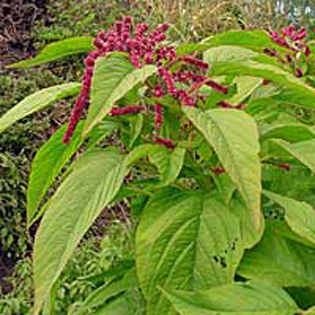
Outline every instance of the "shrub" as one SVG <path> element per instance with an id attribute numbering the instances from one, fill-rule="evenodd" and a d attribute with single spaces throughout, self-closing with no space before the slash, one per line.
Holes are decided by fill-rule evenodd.
<path id="1" fill-rule="evenodd" d="M 106 32 L 101 31 L 94 40 L 84 37 L 69 39 L 49 45 L 36 58 L 15 64 L 11 67 L 29 67 L 84 51 L 88 51 L 82 83 L 70 82 L 48 88 L 29 96 L 0 119 L 0 132 L 16 121 L 64 97 L 78 94 L 68 125 L 61 127 L 38 152 L 34 159 L 27 192 L 27 222 L 29 227 L 41 217 L 34 250 L 35 315 L 43 308 L 53 310 L 58 279 L 82 238 L 105 207 L 122 200 L 131 203 L 131 217 L 136 227 L 130 251 L 132 257 L 102 276 L 95 291 L 74 310 L 75 314 L 97 313 L 118 314 L 123 309 L 130 313 L 164 314 L 171 313 L 189 314 L 238 312 L 250 314 L 254 312 L 302 314 L 304 308 L 314 305 L 315 301 L 311 299 L 301 302 L 305 288 L 312 289 L 314 281 L 315 205 L 313 197 L 315 161 L 312 154 L 315 144 L 313 127 L 303 123 L 290 112 L 292 107 L 314 109 L 315 90 L 311 86 L 313 72 L 314 47 L 307 42 L 305 30 L 292 26 L 278 33 L 232 31 L 208 38 L 199 43 L 176 46 L 166 40 L 167 24 L 161 24 L 151 31 L 146 24 L 134 25 L 128 16 Z M 45 195 L 58 175 L 63 181 L 51 198 Z M 108 136 L 106 148 L 103 140 Z"/>

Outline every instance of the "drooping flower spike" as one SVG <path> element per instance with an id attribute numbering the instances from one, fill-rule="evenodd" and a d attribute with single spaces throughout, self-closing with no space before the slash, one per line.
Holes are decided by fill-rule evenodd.
<path id="1" fill-rule="evenodd" d="M 205 84 L 223 94 L 227 94 L 227 87 L 208 79 L 204 74 L 208 68 L 208 64 L 196 58 L 189 56 L 184 56 L 178 57 L 175 48 L 171 46 L 163 46 L 163 42 L 166 38 L 165 32 L 168 30 L 169 26 L 165 24 L 160 25 L 150 31 L 147 24 L 132 25 L 132 17 L 127 17 L 122 20 L 115 23 L 114 26 L 106 31 L 101 31 L 96 37 L 93 42 L 96 49 L 90 52 L 84 62 L 85 66 L 85 71 L 82 80 L 82 88 L 71 114 L 68 128 L 64 136 L 63 141 L 68 143 L 83 112 L 89 103 L 89 98 L 96 59 L 113 51 L 123 51 L 127 53 L 131 62 L 135 68 L 141 68 L 148 64 L 153 64 L 158 67 L 158 71 L 156 79 L 155 86 L 148 85 L 151 93 L 154 97 L 159 98 L 166 96 L 171 96 L 174 100 L 178 100 L 182 106 L 196 106 L 198 100 L 204 101 L 204 96 L 198 92 L 201 86 Z M 169 139 L 161 139 L 158 134 L 163 123 L 163 107 L 161 103 L 157 101 L 154 106 L 154 123 L 155 127 L 154 142 L 164 145 L 168 148 L 174 148 L 174 143 Z M 143 110 L 143 107 L 126 105 L 125 107 L 113 107 L 109 114 L 111 117 L 128 114 L 136 114 Z M 177 63 L 179 66 L 175 72 L 171 71 L 171 66 Z M 180 87 L 179 88 L 179 83 L 183 83 Z"/>

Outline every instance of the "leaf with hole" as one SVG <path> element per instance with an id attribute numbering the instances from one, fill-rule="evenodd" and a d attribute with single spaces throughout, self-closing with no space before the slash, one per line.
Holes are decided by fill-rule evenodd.
<path id="1" fill-rule="evenodd" d="M 243 254 L 243 250 L 240 233 L 239 220 L 216 196 L 193 192 L 183 191 L 173 188 L 166 188 L 155 193 L 146 205 L 141 215 L 140 222 L 136 234 L 136 264 L 140 287 L 147 301 L 147 314 L 168 314 L 173 312 L 169 303 L 158 288 L 175 289 L 204 289 L 233 282 L 236 269 Z"/>
<path id="2" fill-rule="evenodd" d="M 315 211 L 312 206 L 305 202 L 298 201 L 272 192 L 264 190 L 263 193 L 266 197 L 273 201 L 283 208 L 285 212 L 284 216 L 287 223 L 294 232 L 301 237 L 314 244 L 315 244 Z"/>

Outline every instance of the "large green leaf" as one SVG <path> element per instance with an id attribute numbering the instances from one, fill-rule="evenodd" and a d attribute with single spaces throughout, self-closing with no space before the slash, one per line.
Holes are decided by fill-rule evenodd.
<path id="1" fill-rule="evenodd" d="M 308 140 L 315 138 L 315 131 L 309 126 L 301 124 L 277 124 L 275 125 L 262 125 L 260 128 L 261 140 L 266 140 L 272 138 L 277 138 L 285 140 L 291 142 L 296 142 Z"/>
<path id="2" fill-rule="evenodd" d="M 35 302 L 34 313 L 38 314 L 43 303 L 48 297 L 51 288 L 60 275 L 79 242 L 105 206 L 111 202 L 120 188 L 127 170 L 123 157 L 115 151 L 105 150 L 96 150 L 84 154 L 75 164 L 72 173 L 66 178 L 53 197 L 42 221 L 36 236 L 34 252 L 34 270 L 35 292 Z"/>
<path id="3" fill-rule="evenodd" d="M 4 115 L 0 119 L 0 133 L 17 121 L 41 109 L 62 98 L 69 96 L 74 95 L 78 93 L 80 88 L 80 83 L 66 83 L 64 84 L 58 85 L 43 89 L 27 97 L 11 109 Z"/>
<path id="4" fill-rule="evenodd" d="M 177 291 L 163 290 L 164 293 L 173 304 L 180 315 L 221 315 L 225 314 L 246 315 L 294 315 L 298 311 L 298 307 L 294 301 L 285 291 L 278 287 L 256 282 L 248 283 L 235 283 L 221 286 L 205 291 L 193 292 Z"/>
<path id="5" fill-rule="evenodd" d="M 81 133 L 84 124 L 80 123 L 77 127 L 75 132 L 69 144 L 65 145 L 62 141 L 63 136 L 67 127 L 65 126 L 61 127 L 40 149 L 37 153 L 33 161 L 29 178 L 27 194 L 27 221 L 29 226 L 37 211 L 39 205 L 53 181 L 59 174 L 62 169 L 76 151 L 83 141 Z"/>
<path id="6" fill-rule="evenodd" d="M 143 82 L 156 71 L 156 67 L 152 65 L 147 65 L 140 69 L 135 69 L 131 63 L 123 56 L 113 54 L 106 57 L 99 58 L 96 63 L 95 70 L 92 81 L 92 86 L 90 100 L 90 106 L 86 122 L 84 133 L 86 134 L 90 131 L 92 127 L 98 123 L 108 114 L 115 102 L 122 98 L 128 91 L 141 82 Z"/>
<path id="7" fill-rule="evenodd" d="M 267 227 L 262 240 L 254 249 L 246 253 L 238 270 L 238 274 L 242 275 L 243 277 L 257 280 L 266 281 L 282 286 L 306 287 L 315 284 L 315 250 L 300 243 L 277 234 L 277 230 L 270 227 Z"/>
<path id="8" fill-rule="evenodd" d="M 312 140 L 308 140 L 294 143 L 289 143 L 283 140 L 273 140 L 273 143 L 275 143 L 294 157 L 306 166 L 313 172 L 315 172 L 315 139 L 310 139 Z"/>
<path id="9" fill-rule="evenodd" d="M 201 43 L 201 45 L 207 45 L 212 47 L 225 45 L 238 46 L 251 49 L 253 50 L 262 51 L 266 48 L 276 48 L 281 51 L 281 47 L 273 42 L 269 36 L 266 31 L 259 30 L 251 31 L 236 31 L 232 30 L 221 34 L 215 35 L 205 39 Z"/>
<path id="10" fill-rule="evenodd" d="M 276 100 L 287 102 L 309 108 L 314 108 L 315 89 L 305 83 L 300 79 L 295 77 L 291 74 L 271 64 L 261 63 L 250 60 L 244 60 L 246 61 L 224 62 L 220 62 L 212 63 L 210 71 L 212 75 L 218 75 L 253 76 L 267 79 L 279 85 L 285 89 L 281 92 L 271 97 Z M 205 52 L 205 61 L 207 61 L 207 52 Z"/>
<path id="11" fill-rule="evenodd" d="M 189 118 L 200 131 L 213 148 L 226 171 L 242 195 L 248 206 L 251 212 L 254 225 L 259 232 L 263 227 L 260 206 L 261 184 L 261 166 L 258 155 L 259 151 L 258 131 L 254 119 L 242 111 L 237 110 L 215 109 L 204 112 L 195 108 L 187 107 L 183 110 Z"/>
<path id="12" fill-rule="evenodd" d="M 184 148 L 176 147 L 173 151 L 169 151 L 166 147 L 157 145 L 149 154 L 149 158 L 151 163 L 155 165 L 158 169 L 160 173 L 161 177 L 161 185 L 165 186 L 175 181 L 179 174 L 182 168 L 184 162 L 185 154 L 186 150 Z"/>
<path id="13" fill-rule="evenodd" d="M 285 210 L 284 216 L 287 223 L 296 234 L 310 242 L 315 244 L 315 211 L 312 206 L 305 202 L 298 201 L 269 191 L 264 190 L 263 193 L 264 195 L 279 205 Z"/>
<path id="14" fill-rule="evenodd" d="M 50 62 L 51 61 L 57 60 L 69 55 L 76 54 L 93 50 L 92 38 L 88 37 L 78 37 L 74 38 L 71 38 L 60 41 L 54 42 L 48 45 L 33 59 L 25 60 L 9 65 L 8 68 L 27 68 Z"/>
<path id="15" fill-rule="evenodd" d="M 157 287 L 180 289 L 203 289 L 232 282 L 234 278 L 235 272 L 243 252 L 238 218 L 217 198 L 213 195 L 205 195 L 201 193 L 180 191 L 176 189 L 167 188 L 154 194 L 143 210 L 136 236 L 136 263 L 140 286 L 147 301 L 147 314 L 174 314 L 170 305 Z"/>
<path id="16" fill-rule="evenodd" d="M 256 52 L 241 47 L 233 46 L 219 46 L 221 47 L 212 48 L 204 52 L 204 59 L 212 68 L 212 65 L 216 63 L 229 62 L 236 62 L 249 60 L 259 56 L 260 55 Z"/>

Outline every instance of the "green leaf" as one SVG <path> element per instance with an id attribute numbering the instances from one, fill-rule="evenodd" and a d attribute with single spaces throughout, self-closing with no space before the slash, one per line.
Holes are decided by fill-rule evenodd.
<path id="1" fill-rule="evenodd" d="M 92 42 L 93 38 L 87 37 L 78 37 L 74 38 L 71 38 L 60 41 L 54 42 L 48 45 L 33 59 L 25 60 L 9 65 L 8 68 L 27 68 L 50 62 L 56 60 L 63 58 L 69 55 L 81 53 L 90 51 L 94 49 Z"/>
<path id="2" fill-rule="evenodd" d="M 211 47 L 211 46 L 207 44 L 195 43 L 186 43 L 182 44 L 177 47 L 176 48 L 177 56 L 185 55 L 193 53 L 197 52 L 195 51 L 201 52 Z"/>
<path id="3" fill-rule="evenodd" d="M 106 303 L 110 299 L 112 299 L 122 293 L 127 291 L 129 289 L 136 288 L 138 284 L 136 275 L 135 274 L 135 270 L 129 271 L 124 277 L 123 277 L 110 283 L 106 283 L 99 287 L 91 293 L 83 303 L 81 309 L 76 314 L 86 314 L 88 310 L 93 308 L 98 307 Z"/>
<path id="4" fill-rule="evenodd" d="M 114 151 L 106 150 L 89 151 L 85 154 L 75 163 L 73 171 L 65 180 L 61 185 L 53 197 L 43 219 L 36 235 L 34 254 L 35 307 L 34 308 L 34 314 L 38 314 L 42 305 L 49 295 L 49 291 L 60 275 L 79 242 L 101 212 L 113 199 L 122 185 L 127 169 L 122 156 Z"/>
<path id="5" fill-rule="evenodd" d="M 266 140 L 272 138 L 277 138 L 285 140 L 291 142 L 296 142 L 308 140 L 315 138 L 315 134 L 314 130 L 309 126 L 301 124 L 279 124 L 275 125 L 264 125 L 260 128 L 261 140 Z"/>
<path id="6" fill-rule="evenodd" d="M 240 221 L 241 235 L 244 248 L 249 249 L 253 247 L 261 238 L 265 229 L 262 228 L 259 234 L 252 223 L 251 217 L 251 213 L 247 206 L 238 193 L 232 199 L 229 205 L 231 212 L 237 215 Z"/>
<path id="7" fill-rule="evenodd" d="M 83 125 L 81 122 L 77 127 L 73 136 L 69 144 L 65 145 L 62 141 L 63 136 L 67 128 L 66 126 L 61 127 L 40 149 L 37 153 L 33 161 L 29 178 L 27 194 L 27 221 L 29 227 L 37 211 L 39 205 L 53 181 L 58 176 L 62 169 L 76 151 L 83 141 L 81 134 Z"/>
<path id="8" fill-rule="evenodd" d="M 294 157 L 306 166 L 313 172 L 315 172 L 315 154 L 314 156 L 315 148 L 315 139 L 311 139 L 313 140 L 309 140 L 293 143 L 289 143 L 285 141 L 281 140 L 272 140 L 273 143 L 275 143 Z"/>
<path id="9" fill-rule="evenodd" d="M 285 219 L 288 224 L 295 233 L 301 237 L 315 244 L 315 211 L 312 206 L 305 202 L 301 202 L 269 191 L 264 190 L 263 193 L 264 195 L 279 205 L 285 210 Z"/>
<path id="10" fill-rule="evenodd" d="M 130 290 L 106 304 L 101 307 L 93 312 L 93 315 L 145 315 L 144 307 L 142 304 L 140 293 L 135 290 Z"/>
<path id="11" fill-rule="evenodd" d="M 216 152 L 220 161 L 228 174 L 242 195 L 248 206 L 252 214 L 252 219 L 255 227 L 259 232 L 263 227 L 262 217 L 260 209 L 261 181 L 261 166 L 258 155 L 259 151 L 258 131 L 255 120 L 243 111 L 237 110 L 215 109 L 204 112 L 195 108 L 185 107 L 184 111 L 189 118 L 200 131 Z"/>
<path id="12" fill-rule="evenodd" d="M 130 166 L 131 165 L 141 159 L 149 155 L 151 151 L 152 151 L 155 149 L 155 145 L 151 144 L 143 144 L 136 147 L 130 152 L 126 158 L 126 165 Z"/>
<path id="13" fill-rule="evenodd" d="M 98 123 L 108 114 L 115 102 L 122 98 L 125 94 L 138 84 L 145 81 L 151 75 L 156 72 L 156 67 L 152 65 L 147 65 L 140 69 L 135 69 L 131 63 L 123 56 L 118 56 L 113 54 L 106 57 L 99 58 L 96 62 L 95 70 L 92 81 L 92 86 L 90 100 L 90 105 L 85 127 L 84 134 L 86 134 L 90 131 L 92 127 Z"/>
<path id="14" fill-rule="evenodd" d="M 170 151 L 165 147 L 163 146 L 156 145 L 153 150 L 149 153 L 149 159 L 151 163 L 155 165 L 158 169 L 161 175 L 161 181 L 160 185 L 166 186 L 175 181 L 179 174 L 182 168 L 184 161 L 186 151 L 184 148 L 176 147 L 174 150 Z"/>
<path id="15" fill-rule="evenodd" d="M 237 272 L 242 276 L 248 278 L 266 282 L 267 281 L 277 285 L 287 287 L 291 286 L 298 287 L 305 287 L 315 284 L 315 250 L 300 243 L 289 239 L 278 234 L 271 227 L 267 227 L 262 240 L 254 249 L 246 253 Z"/>
<path id="16" fill-rule="evenodd" d="M 206 196 L 202 193 L 180 191 L 176 189 L 167 188 L 154 194 L 144 208 L 136 234 L 136 258 L 137 272 L 141 289 L 147 301 L 147 314 L 173 314 L 170 305 L 157 287 L 180 289 L 203 289 L 232 282 L 234 278 L 235 272 L 243 253 L 239 223 L 238 219 L 218 198 L 213 195 Z"/>
<path id="17" fill-rule="evenodd" d="M 43 89 L 30 95 L 16 105 L 0 118 L 0 133 L 17 121 L 43 108 L 60 99 L 70 96 L 78 94 L 81 84 L 77 83 L 67 83 L 58 85 Z"/>
<path id="18" fill-rule="evenodd" d="M 231 104 L 240 104 L 248 98 L 256 88 L 260 86 L 263 80 L 260 78 L 244 76 L 239 76 L 241 77 L 236 77 L 233 82 L 237 84 L 237 93 L 233 96 L 232 97 L 227 99 L 227 101 Z"/>
<path id="19" fill-rule="evenodd" d="M 251 49 L 253 50 L 262 51 L 266 48 L 276 48 L 281 50 L 281 47 L 273 42 L 270 38 L 266 31 L 259 30 L 251 31 L 232 31 L 234 30 L 219 34 L 205 39 L 200 43 L 203 45 L 213 46 L 211 47 L 226 45 L 238 46 Z"/>
<path id="20" fill-rule="evenodd" d="M 240 47 L 234 46 L 219 46 L 221 47 L 212 48 L 204 52 L 204 58 L 203 58 L 212 68 L 212 65 L 216 63 L 229 62 L 236 62 L 249 60 L 259 56 L 259 54 L 251 50 Z"/>
<path id="21" fill-rule="evenodd" d="M 133 147 L 136 140 L 137 140 L 141 133 L 144 123 L 144 116 L 141 114 L 139 114 L 132 117 L 130 117 L 130 137 L 129 142 L 127 148 L 128 151 Z"/>
<path id="22" fill-rule="evenodd" d="M 205 291 L 191 292 L 179 291 L 163 290 L 163 292 L 172 303 L 180 315 L 215 315 L 220 314 L 251 315 L 255 314 L 260 315 L 294 315 L 298 311 L 298 307 L 294 301 L 285 291 L 278 287 L 256 282 L 248 283 L 235 283 L 221 286 Z"/>
<path id="23" fill-rule="evenodd" d="M 228 62 L 217 62 L 211 64 L 211 75 L 218 75 L 253 76 L 267 79 L 279 85 L 285 89 L 281 92 L 271 97 L 276 100 L 287 102 L 308 108 L 314 108 L 315 89 L 305 83 L 300 79 L 295 77 L 291 74 L 271 64 L 265 64 L 250 60 L 244 60 L 246 61 Z M 207 57 L 207 51 L 205 54 L 205 61 L 208 62 Z"/>

